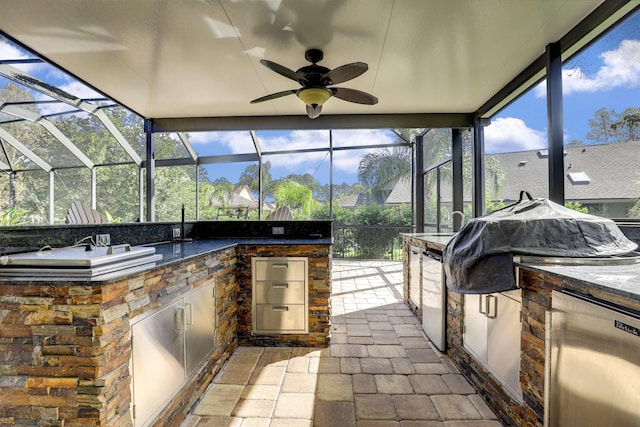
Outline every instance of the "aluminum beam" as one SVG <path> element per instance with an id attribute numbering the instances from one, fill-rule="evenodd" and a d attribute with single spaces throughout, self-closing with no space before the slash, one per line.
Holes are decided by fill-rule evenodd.
<path id="1" fill-rule="evenodd" d="M 54 123 L 49 120 L 45 118 L 43 118 L 36 122 L 40 124 L 52 135 L 72 153 L 81 162 L 89 169 L 93 169 L 95 165 L 85 154 L 56 127 Z"/>
<path id="2" fill-rule="evenodd" d="M 154 133 L 152 131 L 152 121 L 148 119 L 144 121 L 144 128 L 146 140 L 146 159 L 144 166 L 146 170 L 146 222 L 155 222 L 155 167 L 156 169 L 155 158 Z"/>
<path id="3" fill-rule="evenodd" d="M 137 165 L 141 164 L 142 160 L 117 128 L 100 107 L 92 103 L 88 102 L 65 91 L 40 80 L 6 63 L 0 63 L 0 74 L 8 79 L 41 93 L 54 99 L 96 116 Z"/>
<path id="4" fill-rule="evenodd" d="M 192 159 L 197 163 L 198 159 L 198 156 L 189 140 L 189 135 L 183 132 L 178 132 L 177 134 L 183 145 L 189 154 Z"/>
<path id="5" fill-rule="evenodd" d="M 562 65 L 560 45 L 556 43 L 548 45 L 546 49 L 547 77 L 546 81 L 548 137 L 548 164 L 549 200 L 564 206 L 564 144 L 563 121 L 562 76 Z"/>
<path id="6" fill-rule="evenodd" d="M 33 152 L 4 129 L 0 127 L 0 137 L 10 145 L 27 157 L 30 160 L 43 170 L 47 172 L 51 172 L 54 168 Z"/>
<path id="7" fill-rule="evenodd" d="M 478 118 L 473 129 L 473 144 L 472 163 L 473 215 L 475 217 L 483 215 L 485 208 L 485 180 L 484 159 L 485 155 L 484 142 L 484 127 L 490 123 L 487 119 Z"/>
<path id="8" fill-rule="evenodd" d="M 324 115 L 312 120 L 305 116 L 243 116 L 221 117 L 181 118 L 157 118 L 153 120 L 153 132 L 173 132 L 237 130 L 278 130 L 363 129 L 408 128 L 467 128 L 472 127 L 472 114 L 460 113 L 425 113 L 423 114 L 378 114 L 356 115 Z"/>
<path id="9" fill-rule="evenodd" d="M 454 212 L 461 212 L 464 216 L 464 195 L 463 172 L 463 131 L 459 129 L 452 129 L 452 197 L 452 208 Z M 458 231 L 462 225 L 462 216 L 453 215 L 453 231 Z"/>
<path id="10" fill-rule="evenodd" d="M 97 109 L 93 114 L 97 117 L 125 151 L 129 156 L 139 167 L 142 162 L 142 159 L 135 151 L 117 128 L 102 109 Z"/>

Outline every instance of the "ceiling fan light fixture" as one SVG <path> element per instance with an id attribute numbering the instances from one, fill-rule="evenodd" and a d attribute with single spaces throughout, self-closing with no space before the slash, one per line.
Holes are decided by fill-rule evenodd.
<path id="1" fill-rule="evenodd" d="M 297 95 L 306 105 L 311 106 L 315 105 L 320 106 L 324 104 L 332 95 L 331 91 L 325 88 L 306 88 L 298 91 Z"/>

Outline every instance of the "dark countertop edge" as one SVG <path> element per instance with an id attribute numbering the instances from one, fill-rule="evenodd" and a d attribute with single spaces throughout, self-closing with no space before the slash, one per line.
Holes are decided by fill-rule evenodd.
<path id="1" fill-rule="evenodd" d="M 5 283 L 27 285 L 31 283 L 55 282 L 62 285 L 67 284 L 77 285 L 83 283 L 94 285 L 109 284 L 135 277 L 172 264 L 181 262 L 212 253 L 222 251 L 240 245 L 294 245 L 333 245 L 333 238 L 301 239 L 239 238 L 237 239 L 199 239 L 179 241 L 166 241 L 141 245 L 156 248 L 156 254 L 163 254 L 163 259 L 148 267 L 131 272 L 116 272 L 92 278 L 46 277 L 0 277 L 0 286 Z"/>

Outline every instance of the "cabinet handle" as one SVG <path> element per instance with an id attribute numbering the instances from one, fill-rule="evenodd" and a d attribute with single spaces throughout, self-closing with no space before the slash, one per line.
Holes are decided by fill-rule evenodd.
<path id="1" fill-rule="evenodd" d="M 272 288 L 275 289 L 287 289 L 288 287 L 288 283 L 274 283 L 273 285 L 272 283 Z"/>
<path id="2" fill-rule="evenodd" d="M 272 311 L 277 312 L 284 312 L 288 311 L 288 306 L 273 306 L 272 309 Z"/>
<path id="3" fill-rule="evenodd" d="M 487 301 L 487 310 L 486 317 L 492 319 L 496 318 L 498 314 L 498 301 L 496 296 L 492 295 L 487 295 L 486 299 Z M 493 314 L 491 314 L 491 309 L 492 305 L 491 303 L 492 299 L 495 303 L 493 305 Z"/>
<path id="4" fill-rule="evenodd" d="M 185 331 L 186 329 L 185 309 L 182 307 L 180 307 L 176 309 L 176 326 L 178 331 Z"/>
<path id="5" fill-rule="evenodd" d="M 288 268 L 288 263 L 275 263 L 271 265 L 273 266 L 271 267 L 275 268 Z"/>
<path id="6" fill-rule="evenodd" d="M 193 325 L 193 313 L 192 304 L 190 303 L 186 303 L 185 306 L 186 319 L 185 323 L 187 326 L 192 325 Z"/>
<path id="7" fill-rule="evenodd" d="M 483 305 L 482 303 L 483 299 L 483 295 L 479 295 L 479 302 L 478 309 L 479 313 L 485 315 L 486 317 L 487 311 L 485 310 L 483 310 Z"/>

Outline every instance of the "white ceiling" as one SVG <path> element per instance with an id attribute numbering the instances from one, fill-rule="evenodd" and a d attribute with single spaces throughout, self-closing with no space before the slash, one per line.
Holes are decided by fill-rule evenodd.
<path id="1" fill-rule="evenodd" d="M 366 106 L 331 98 L 324 106 L 323 114 L 468 113 L 475 111 L 544 52 L 547 44 L 557 41 L 600 4 L 600 0 L 167 0 L 111 0 L 107 1 L 49 0 L 3 0 L 0 6 L 0 30 L 120 103 L 146 118 L 305 115 L 304 104 L 293 95 L 258 104 L 249 104 L 251 100 L 271 93 L 299 87 L 297 83 L 271 71 L 259 63 L 259 59 L 269 59 L 294 70 L 309 63 L 303 58 L 305 50 L 312 47 L 324 50 L 324 60 L 319 64 L 331 68 L 357 61 L 367 62 L 370 70 L 355 79 L 338 85 L 368 92 L 379 98 L 378 105 Z"/>

